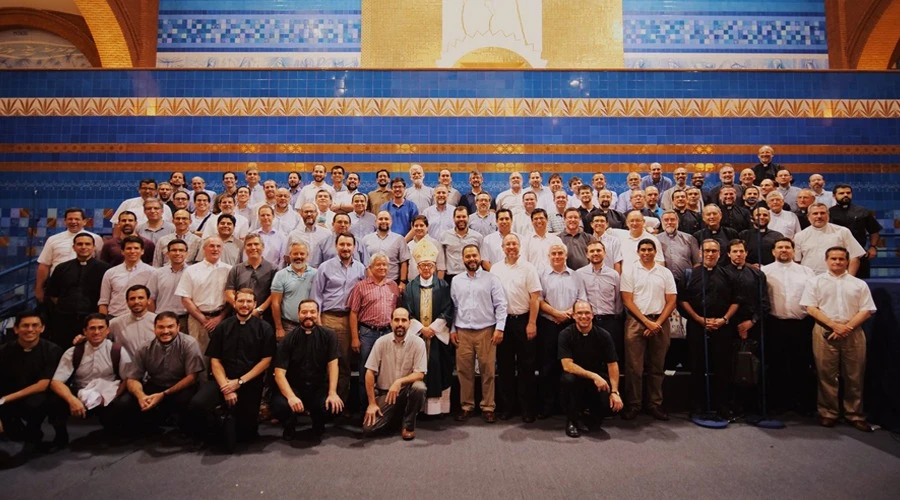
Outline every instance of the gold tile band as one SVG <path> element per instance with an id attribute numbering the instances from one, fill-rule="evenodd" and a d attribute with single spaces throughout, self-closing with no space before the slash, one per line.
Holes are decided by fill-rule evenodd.
<path id="1" fill-rule="evenodd" d="M 158 116 L 205 117 L 209 116 L 336 117 L 544 117 L 679 118 L 900 118 L 900 100 L 878 99 L 831 100 L 825 99 L 719 99 L 631 98 L 316 98 L 95 98 L 0 98 L 0 116 Z"/>

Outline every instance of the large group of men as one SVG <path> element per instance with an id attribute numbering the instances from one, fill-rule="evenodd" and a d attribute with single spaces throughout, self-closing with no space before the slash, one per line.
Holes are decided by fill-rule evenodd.
<path id="1" fill-rule="evenodd" d="M 20 313 L 15 322 L 16 339 L 0 347 L 0 418 L 5 433 L 40 447 L 67 445 L 66 419 L 96 415 L 109 432 L 128 432 L 140 427 L 174 423 L 186 433 L 233 450 L 238 442 L 255 438 L 261 409 L 282 424 L 285 439 L 293 439 L 300 415 L 309 415 L 316 436 L 335 415 L 349 416 L 350 401 L 357 399 L 365 433 L 399 426 L 403 439 L 414 439 L 417 415 L 448 415 L 454 371 L 459 380 L 459 422 L 479 414 L 488 424 L 517 415 L 526 423 L 564 413 L 567 435 L 575 438 L 614 413 L 633 421 L 642 410 L 659 420 L 669 420 L 663 397 L 664 366 L 672 337 L 686 330 L 694 411 L 713 411 L 730 420 L 760 409 L 760 391 L 734 385 L 735 343 L 765 334 L 769 409 L 817 413 L 820 425 L 833 427 L 842 416 L 857 430 L 872 431 L 861 408 L 866 341 L 861 326 L 876 311 L 866 283 L 870 261 L 876 257 L 880 226 L 869 211 L 853 202 L 853 187 L 840 183 L 827 192 L 822 175 L 809 175 L 808 188 L 795 186 L 791 171 L 773 162 L 773 149 L 764 145 L 757 165 L 738 173 L 728 163 L 719 168 L 720 185 L 704 190 L 705 174 L 678 167 L 666 178 L 659 163 L 628 174 L 625 192 L 609 191 L 602 171 L 587 181 L 551 174 L 545 186 L 541 171 L 509 174 L 509 190 L 488 194 L 479 171 L 470 171 L 466 193 L 453 188 L 451 171 L 441 170 L 437 186 L 425 186 L 422 166 L 412 165 L 407 179 L 378 170 L 375 191 L 360 192 L 360 176 L 334 165 L 326 182 L 326 166 L 316 164 L 305 187 L 298 172 L 291 172 L 284 187 L 249 164 L 241 186 L 234 172 L 222 174 L 223 193 L 210 192 L 203 178 L 173 172 L 167 182 L 140 180 L 138 197 L 124 201 L 113 216 L 114 234 L 104 239 L 86 230 L 83 209 L 65 210 L 65 230 L 48 238 L 40 255 L 35 294 L 41 311 Z M 55 428 L 55 440 L 42 444 L 44 419 Z M 353 362 L 359 367 L 358 390 L 350 392 Z"/>

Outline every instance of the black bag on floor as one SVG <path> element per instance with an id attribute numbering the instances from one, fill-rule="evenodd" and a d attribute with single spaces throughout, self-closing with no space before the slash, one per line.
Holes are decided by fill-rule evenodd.
<path id="1" fill-rule="evenodd" d="M 733 379 L 733 383 L 740 387 L 754 387 L 758 384 L 760 365 L 760 361 L 757 355 L 758 349 L 758 342 L 748 339 L 739 341 L 737 345 L 738 347 L 735 353 Z"/>

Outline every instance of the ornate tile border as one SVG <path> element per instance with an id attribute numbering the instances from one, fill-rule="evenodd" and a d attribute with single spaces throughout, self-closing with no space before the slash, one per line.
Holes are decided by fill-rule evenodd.
<path id="1" fill-rule="evenodd" d="M 882 99 L 833 100 L 827 99 L 709 99 L 591 98 L 568 99 L 562 98 L 304 98 L 0 98 L 0 116 L 181 116 L 185 117 L 232 116 L 278 117 L 283 116 L 314 117 L 545 117 L 648 118 L 900 118 L 900 100 Z"/>
<path id="2" fill-rule="evenodd" d="M 530 154 L 589 155 L 647 155 L 746 155 L 750 158 L 755 156 L 758 146 L 737 144 L 523 144 L 438 144 L 330 143 L 119 143 L 0 143 L 0 153 L 24 154 L 45 153 L 91 154 L 100 153 L 157 154 L 340 154 L 469 154 L 526 155 Z M 900 145 L 773 145 L 778 155 L 900 155 Z"/>

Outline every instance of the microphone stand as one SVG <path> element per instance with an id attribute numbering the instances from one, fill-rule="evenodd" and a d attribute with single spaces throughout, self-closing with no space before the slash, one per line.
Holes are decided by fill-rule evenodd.
<path id="1" fill-rule="evenodd" d="M 767 410 L 767 388 L 765 348 L 765 329 L 766 319 L 761 317 L 760 320 L 760 348 L 761 386 L 760 392 L 761 402 L 761 415 L 752 415 L 745 418 L 745 421 L 749 424 L 760 428 L 771 429 L 782 429 L 786 427 L 783 421 L 769 417 Z M 760 231 L 759 216 L 757 211 L 756 221 L 757 231 L 757 255 L 758 264 L 762 267 L 762 236 Z M 762 304 L 762 294 L 768 292 L 763 290 L 763 283 L 762 279 L 758 279 L 758 301 Z"/>
<path id="2" fill-rule="evenodd" d="M 700 414 L 691 414 L 691 421 L 696 425 L 707 428 L 718 429 L 726 428 L 730 423 L 726 420 L 721 418 L 717 413 L 712 410 L 711 405 L 710 370 L 708 340 L 709 342 L 709 330 L 706 324 L 707 312 L 707 291 L 706 272 L 705 265 L 701 263 L 702 268 L 700 269 L 702 282 L 702 301 L 704 325 L 704 348 L 706 403 L 706 407 L 704 412 Z"/>

